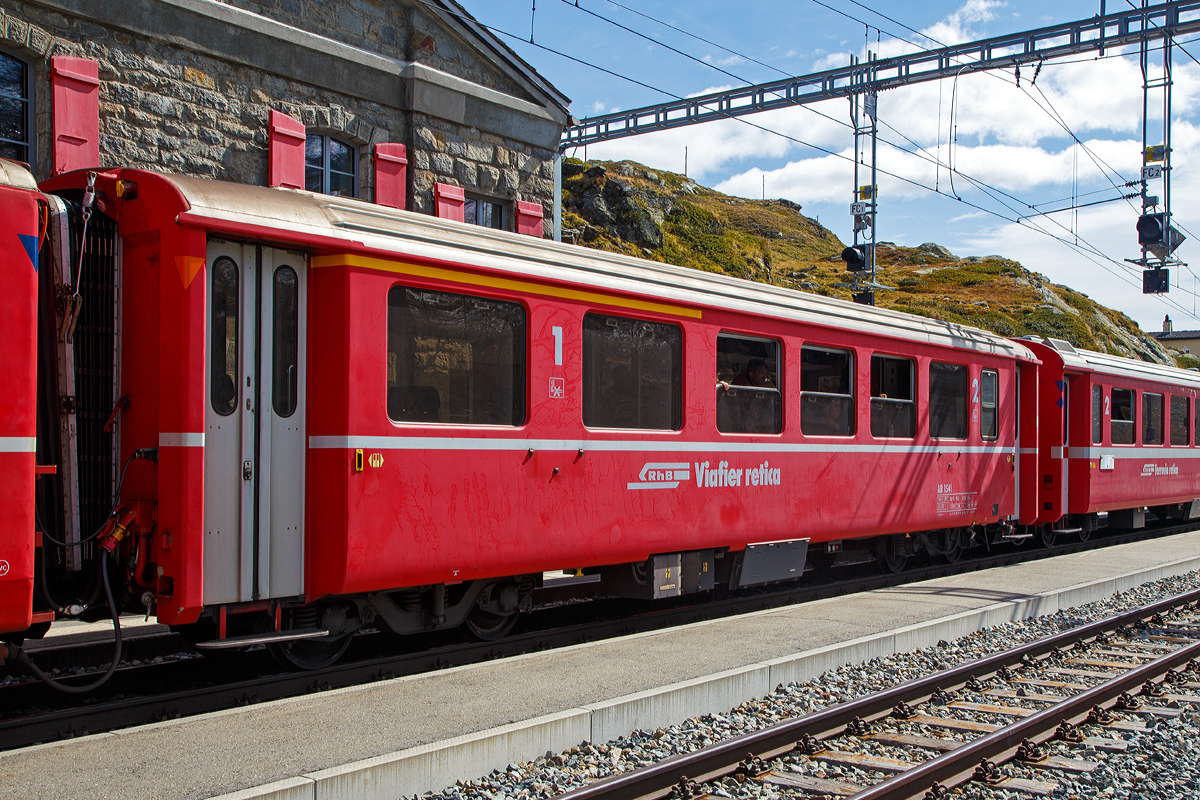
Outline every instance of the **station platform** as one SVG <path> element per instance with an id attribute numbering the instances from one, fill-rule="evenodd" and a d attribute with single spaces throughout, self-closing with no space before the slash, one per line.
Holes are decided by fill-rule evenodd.
<path id="1" fill-rule="evenodd" d="M 1112 547 L 474 665 L 0 753 L 0 786 L 31 798 L 227 798 L 394 800 L 485 775 L 494 769 L 588 741 L 603 742 L 639 729 L 670 725 L 703 713 L 720 713 L 789 682 L 807 680 L 829 669 L 949 640 L 992 625 L 1103 599 L 1147 582 L 1200 569 L 1200 532 Z"/>

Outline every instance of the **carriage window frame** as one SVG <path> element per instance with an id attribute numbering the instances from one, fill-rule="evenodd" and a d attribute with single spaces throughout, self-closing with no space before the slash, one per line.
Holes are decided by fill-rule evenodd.
<path id="1" fill-rule="evenodd" d="M 1113 386 L 1110 391 L 1109 397 L 1110 403 L 1109 415 L 1110 419 L 1110 441 L 1111 445 L 1128 446 L 1137 445 L 1137 424 L 1136 391 L 1132 389 Z M 1128 404 L 1130 419 L 1126 420 L 1118 420 L 1116 414 L 1118 407 L 1118 393 L 1122 396 L 1122 407 L 1124 407 L 1124 399 L 1128 398 Z M 1129 425 L 1128 429 L 1122 427 L 1118 429 L 1118 425 L 1124 426 Z M 1119 436 L 1118 431 L 1122 432 Z"/>
<path id="2" fill-rule="evenodd" d="M 684 421 L 685 331 L 678 323 L 593 311 L 584 314 L 582 329 L 582 384 L 583 398 L 581 416 L 585 427 L 598 430 L 633 430 L 671 432 L 682 430 Z M 621 349 L 603 340 L 612 329 L 627 335 L 640 329 L 644 331 L 657 329 L 656 338 L 668 347 L 671 359 L 669 379 L 666 383 L 670 419 L 667 427 L 642 420 L 647 416 L 655 416 L 655 409 L 642 401 L 647 378 L 651 379 L 651 389 L 663 386 L 662 376 L 645 367 L 642 348 L 629 354 L 637 356 L 636 375 L 632 356 L 628 365 L 616 359 L 597 385 L 597 344 L 601 352 L 600 357 L 608 359 L 605 349 L 611 352 Z M 622 394 L 616 373 L 623 365 L 630 373 L 624 378 L 627 388 L 638 387 L 639 391 L 628 397 Z M 628 402 L 634 402 L 635 408 L 628 408 Z M 657 402 L 652 396 L 647 403 Z"/>
<path id="3" fill-rule="evenodd" d="M 968 439 L 970 428 L 968 417 L 970 372 L 968 365 L 949 362 L 930 361 L 928 368 L 928 407 L 927 411 L 930 439 L 962 441 Z M 956 405 L 960 405 L 960 421 L 951 435 L 945 435 L 943 423 L 938 429 L 939 435 L 935 434 L 934 413 L 944 391 L 944 386 L 951 389 L 953 393 L 948 398 Z M 961 387 L 949 387 L 948 383 L 940 381 L 936 391 L 934 384 L 935 366 L 956 368 L 953 374 L 962 374 Z"/>
<path id="4" fill-rule="evenodd" d="M 478 426 L 492 428 L 518 428 L 528 423 L 530 363 L 529 311 L 525 304 L 516 299 L 469 293 L 453 292 L 396 283 L 390 286 L 386 294 L 386 360 L 385 364 L 386 412 L 393 424 L 438 426 Z M 427 384 L 400 384 L 401 352 L 393 349 L 394 338 L 405 336 L 404 328 L 393 324 L 393 294 L 397 292 L 411 292 L 417 295 L 440 296 L 471 304 L 472 310 L 490 307 L 510 315 L 508 331 L 512 346 L 507 353 L 497 351 L 495 364 L 475 358 L 473 347 L 465 368 L 428 371 L 443 387 Z M 477 412 L 483 418 L 490 405 L 480 400 L 475 391 L 481 372 L 488 372 L 494 385 L 499 384 L 501 390 L 491 396 L 508 403 L 507 420 L 503 409 L 491 419 L 473 419 Z M 429 388 L 437 392 L 437 408 L 431 407 L 431 393 L 412 391 Z M 496 341 L 496 337 L 477 336 L 456 342 Z M 432 326 L 444 321 L 435 320 L 423 323 Z M 401 311 L 408 307 L 407 296 L 404 305 L 397 306 Z M 404 345 L 403 340 L 396 340 L 397 347 Z M 440 419 L 444 407 L 446 420 Z M 502 390 L 507 381 L 508 393 Z M 400 389 L 409 390 L 402 395 Z"/>
<path id="5" fill-rule="evenodd" d="M 718 432 L 724 434 L 742 434 L 777 435 L 782 433 L 786 414 L 783 394 L 780 388 L 784 359 L 783 343 L 779 339 L 745 334 L 719 332 L 716 341 L 716 424 Z M 749 370 L 749 365 L 757 360 L 763 360 L 771 386 L 760 386 L 738 382 Z M 731 343 L 742 342 L 766 356 L 761 358 L 744 353 L 743 359 L 729 358 L 730 354 L 722 351 L 722 342 Z M 774 403 L 768 420 L 762 415 L 761 405 L 764 401 Z M 766 355 L 765 350 L 774 350 L 773 355 Z"/>
<path id="6" fill-rule="evenodd" d="M 870 416 L 871 434 L 873 438 L 888 439 L 913 439 L 916 435 L 917 375 L 917 364 L 915 358 L 875 352 L 871 354 L 871 379 Z M 911 398 L 889 397 L 882 389 L 882 376 L 877 377 L 876 363 L 880 364 L 881 371 L 883 361 L 904 362 L 909 366 L 908 381 L 908 393 Z M 906 435 L 894 433 L 895 425 L 887 419 L 894 416 L 897 409 L 906 411 L 911 432 Z M 883 428 L 887 423 L 888 432 L 883 432 Z M 885 411 L 892 411 L 890 415 Z"/>
<path id="7" fill-rule="evenodd" d="M 20 78 L 10 84 L 0 86 L 0 97 L 17 103 L 19 111 L 17 116 L 24 128 L 24 136 L 17 139 L 0 136 L 0 157 L 8 158 L 27 164 L 33 172 L 33 161 L 36 150 L 36 139 L 33 84 L 34 68 L 30 61 L 4 49 L 0 49 L 0 59 L 5 59 L 20 67 L 21 73 Z"/>
<path id="8" fill-rule="evenodd" d="M 1101 444 L 1103 427 L 1102 425 L 1103 415 L 1103 388 L 1099 385 L 1093 385 L 1092 389 L 1091 424 L 1092 444 Z"/>
<path id="9" fill-rule="evenodd" d="M 209 381 L 209 401 L 213 411 L 221 417 L 231 416 L 238 408 L 240 397 L 239 389 L 240 339 L 242 320 L 241 273 L 238 264 L 228 256 L 221 256 L 213 261 L 211 270 Z M 232 286 L 222 286 L 222 293 L 225 299 L 223 303 L 218 303 L 218 280 L 227 284 L 226 277 L 219 277 L 227 264 L 230 269 Z M 233 325 L 232 336 L 229 327 L 231 308 Z M 219 361 L 218 352 L 224 353 Z M 232 353 L 232 369 L 229 361 Z"/>
<path id="10" fill-rule="evenodd" d="M 1143 445 L 1162 445 L 1166 439 L 1164 431 L 1164 393 L 1142 391 L 1140 415 L 1142 439 Z M 1153 419 L 1152 408 L 1157 406 L 1158 425 L 1157 429 L 1152 427 Z"/>
<path id="11" fill-rule="evenodd" d="M 358 196 L 359 186 L 359 149 L 350 142 L 328 133 L 307 133 L 305 140 L 305 190 L 321 194 L 354 198 Z M 348 149 L 350 172 L 334 169 L 332 165 L 331 142 Z M 351 190 L 349 194 L 340 192 L 335 195 L 331 188 L 335 176 L 344 179 L 348 178 Z M 311 146 L 319 142 L 321 149 L 320 159 L 311 159 L 309 151 Z"/>
<path id="12" fill-rule="evenodd" d="M 1191 401 L 1189 397 L 1182 395 L 1171 395 L 1169 403 L 1170 413 L 1170 445 L 1174 447 L 1186 447 L 1191 443 L 1189 439 L 1191 426 Z M 1176 401 L 1181 401 L 1183 416 L 1181 422 L 1177 424 L 1176 408 L 1180 406 Z M 1176 435 L 1177 431 L 1182 433 L 1182 441 L 1178 441 Z"/>
<path id="13" fill-rule="evenodd" d="M 849 438 L 856 435 L 856 352 L 854 348 L 840 347 L 814 343 L 804 343 L 800 349 L 800 421 L 801 433 L 806 436 Z M 805 352 L 815 352 L 846 356 L 847 392 L 805 389 Z M 821 403 L 832 404 L 837 399 L 847 404 L 844 425 L 839 423 L 837 432 L 830 433 L 817 429 L 822 420 L 812 417 L 805 412 L 808 407 L 815 408 Z"/>
<path id="14" fill-rule="evenodd" d="M 999 420 L 999 372 L 994 369 L 980 369 L 980 412 L 979 427 L 981 441 L 994 441 L 998 440 Z M 987 400 L 987 383 L 990 378 L 992 397 L 990 405 Z M 990 433 L 986 423 L 990 412 Z"/>

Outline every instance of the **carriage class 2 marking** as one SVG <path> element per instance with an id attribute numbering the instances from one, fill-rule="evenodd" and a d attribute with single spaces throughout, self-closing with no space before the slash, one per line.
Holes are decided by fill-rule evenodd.
<path id="1" fill-rule="evenodd" d="M 652 489 L 673 489 L 695 477 L 696 487 L 703 489 L 743 489 L 757 487 L 780 486 L 782 481 L 782 469 L 770 466 L 769 460 L 754 466 L 731 467 L 728 461 L 689 463 L 667 463 L 649 462 L 644 465 L 639 473 L 637 481 L 628 483 L 627 488 L 631 490 Z"/>
<path id="2" fill-rule="evenodd" d="M 978 507 L 978 492 L 956 492 L 952 483 L 938 483 L 937 488 L 936 515 L 954 515 L 976 511 Z"/>
<path id="3" fill-rule="evenodd" d="M 1157 477 L 1179 475 L 1179 469 L 1176 464 L 1160 465 L 1152 462 L 1150 463 L 1145 463 L 1142 468 L 1141 477 Z"/>

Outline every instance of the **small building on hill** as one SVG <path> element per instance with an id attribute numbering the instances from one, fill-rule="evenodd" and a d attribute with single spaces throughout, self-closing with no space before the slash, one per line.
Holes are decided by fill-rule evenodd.
<path id="1" fill-rule="evenodd" d="M 391 191 L 392 204 L 514 231 L 519 210 L 549 220 L 553 193 L 553 158 L 563 128 L 570 122 L 569 100 L 453 0 L 365 0 L 348 4 L 319 0 L 108 0 L 7 0 L 0 9 L 0 156 L 28 163 L 38 180 L 77 166 L 124 165 L 251 184 L 275 184 L 374 201 Z M 273 134 L 282 144 L 303 151 L 303 168 L 291 181 L 272 179 Z M 394 185 L 377 187 L 380 161 Z M 86 153 L 98 154 L 98 162 L 88 163 Z"/>
<path id="2" fill-rule="evenodd" d="M 1162 332 L 1150 334 L 1165 347 L 1186 354 L 1200 354 L 1200 330 L 1174 331 L 1172 322 L 1168 314 L 1164 319 Z"/>

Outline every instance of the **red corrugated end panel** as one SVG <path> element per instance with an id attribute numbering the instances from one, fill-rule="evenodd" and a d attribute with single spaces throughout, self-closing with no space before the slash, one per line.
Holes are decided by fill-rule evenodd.
<path id="1" fill-rule="evenodd" d="M 543 221 L 544 217 L 544 210 L 542 204 L 520 201 L 516 202 L 516 229 L 518 233 L 535 236 L 541 239 L 544 235 Z"/>
<path id="2" fill-rule="evenodd" d="M 465 221 L 464 207 L 465 203 L 464 190 L 460 187 L 442 183 L 434 183 L 436 217 L 462 222 Z"/>
<path id="3" fill-rule="evenodd" d="M 53 116 L 53 172 L 59 174 L 78 169 L 99 167 L 99 91 L 98 62 L 90 59 L 55 55 L 51 60 L 51 77 Z"/>
<path id="4" fill-rule="evenodd" d="M 374 156 L 375 182 L 375 200 L 376 204 L 399 209 L 406 209 L 406 177 L 407 169 L 406 146 L 398 143 L 381 143 L 375 145 Z"/>
<path id="5" fill-rule="evenodd" d="M 299 121 L 281 112 L 270 110 L 268 119 L 269 133 L 269 153 L 268 182 L 270 186 L 298 189 L 303 189 L 305 184 L 305 126 Z"/>

